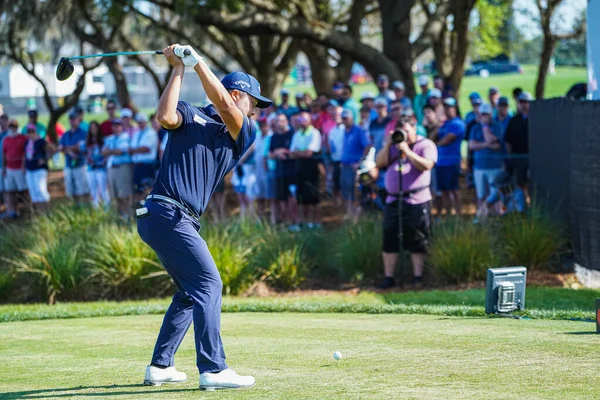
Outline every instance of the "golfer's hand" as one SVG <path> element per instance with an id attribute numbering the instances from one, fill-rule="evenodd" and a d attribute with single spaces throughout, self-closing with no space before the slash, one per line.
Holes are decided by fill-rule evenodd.
<path id="1" fill-rule="evenodd" d="M 184 66 L 184 64 L 181 58 L 175 55 L 174 51 L 175 47 L 179 46 L 178 44 L 174 44 L 167 47 L 163 50 L 163 54 L 168 61 L 173 67 Z"/>
<path id="2" fill-rule="evenodd" d="M 185 66 L 192 67 L 199 63 L 203 59 L 195 51 L 190 45 L 184 46 L 177 45 L 174 49 L 175 55 L 181 58 Z M 184 52 L 189 49 L 189 55 L 185 55 Z"/>

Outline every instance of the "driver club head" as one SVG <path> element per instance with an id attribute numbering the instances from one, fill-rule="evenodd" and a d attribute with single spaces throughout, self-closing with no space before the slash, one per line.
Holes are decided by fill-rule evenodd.
<path id="1" fill-rule="evenodd" d="M 74 71 L 74 67 L 70 60 L 68 58 L 62 57 L 59 62 L 57 66 L 56 73 L 56 77 L 59 81 L 63 81 L 69 79 L 67 78 L 71 77 Z"/>

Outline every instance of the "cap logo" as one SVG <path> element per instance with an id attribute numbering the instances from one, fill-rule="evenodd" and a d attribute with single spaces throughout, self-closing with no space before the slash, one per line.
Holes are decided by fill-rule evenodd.
<path id="1" fill-rule="evenodd" d="M 251 87 L 251 86 L 248 82 L 240 80 L 236 81 L 235 80 L 234 84 L 240 86 L 242 89 L 246 89 Z"/>

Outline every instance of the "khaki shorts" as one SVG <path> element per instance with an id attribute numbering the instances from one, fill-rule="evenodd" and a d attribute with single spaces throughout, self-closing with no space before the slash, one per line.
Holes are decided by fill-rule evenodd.
<path id="1" fill-rule="evenodd" d="M 3 188 L 5 192 L 22 192 L 27 190 L 27 188 L 24 170 L 20 169 L 12 169 L 6 168 L 6 175 L 3 180 L 4 182 Z"/>
<path id="2" fill-rule="evenodd" d="M 89 189 L 86 166 L 76 168 L 64 168 L 64 174 L 65 190 L 68 197 L 88 195 Z"/>
<path id="3" fill-rule="evenodd" d="M 110 194 L 112 198 L 123 199 L 133 196 L 133 164 L 122 164 L 122 165 L 110 167 L 108 171 L 108 177 Z"/>

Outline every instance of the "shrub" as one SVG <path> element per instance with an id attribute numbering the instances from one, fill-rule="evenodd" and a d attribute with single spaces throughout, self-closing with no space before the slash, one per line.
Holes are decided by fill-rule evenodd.
<path id="1" fill-rule="evenodd" d="M 220 274 L 223 284 L 223 294 L 239 294 L 249 288 L 256 278 L 256 271 L 249 261 L 249 256 L 252 254 L 253 246 L 248 246 L 243 239 L 231 233 L 236 228 L 231 228 L 227 229 L 222 226 L 216 226 L 203 232 L 203 237 L 207 243 Z"/>
<path id="2" fill-rule="evenodd" d="M 496 254 L 493 244 L 494 239 L 489 229 L 479 225 L 475 225 L 468 221 L 453 219 L 435 224 L 429 256 L 429 261 L 437 278 L 446 283 L 470 282 L 476 280 L 485 279 L 487 269 L 498 264 Z"/>
<path id="3" fill-rule="evenodd" d="M 116 297 L 136 297 L 142 294 L 160 295 L 171 287 L 171 282 L 161 265 L 154 251 L 141 240 L 134 228 L 119 227 L 111 224 L 103 226 L 96 232 L 87 252 L 85 261 L 90 267 L 91 274 L 97 278 L 104 291 L 103 296 L 110 292 Z M 148 281 L 149 278 L 162 278 L 162 287 L 157 290 L 155 281 Z"/>
<path id="4" fill-rule="evenodd" d="M 13 289 L 15 279 L 14 274 L 10 271 L 0 271 L 0 300 L 7 300 Z"/>
<path id="5" fill-rule="evenodd" d="M 60 293 L 69 294 L 85 282 L 89 276 L 79 255 L 81 244 L 68 238 L 49 237 L 44 239 L 40 238 L 31 249 L 16 249 L 18 253 L 11 258 L 4 259 L 14 265 L 19 272 L 40 275 L 46 290 L 46 298 L 49 304 L 53 304 Z"/>
<path id="6" fill-rule="evenodd" d="M 526 215 L 510 214 L 503 217 L 500 223 L 501 249 L 508 261 L 513 265 L 522 265 L 531 270 L 538 270 L 545 267 L 549 267 L 551 261 L 559 256 L 560 252 L 566 244 L 566 230 L 555 221 L 539 207 L 534 205 Z"/>
<path id="7" fill-rule="evenodd" d="M 325 258 L 320 265 L 324 266 L 329 264 L 340 278 L 346 280 L 361 280 L 365 278 L 372 278 L 382 273 L 383 267 L 381 251 L 382 245 L 382 231 L 380 219 L 375 218 L 364 218 L 353 224 L 346 224 L 327 235 L 326 242 L 320 244 Z"/>

